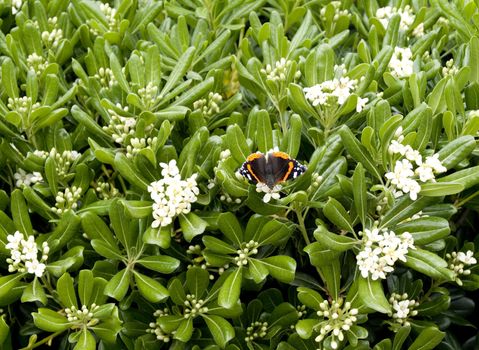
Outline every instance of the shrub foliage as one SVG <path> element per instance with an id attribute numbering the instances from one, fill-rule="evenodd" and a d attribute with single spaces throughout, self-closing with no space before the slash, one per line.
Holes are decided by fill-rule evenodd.
<path id="1" fill-rule="evenodd" d="M 0 3 L 0 349 L 31 349 L 48 346 L 60 349 L 381 349 L 472 349 L 477 347 L 475 301 L 479 280 L 474 246 L 478 208 L 479 170 L 476 139 L 479 129 L 479 2 L 470 0 L 319 1 L 283 0 L 128 0 L 105 2 L 86 0 L 7 0 Z M 250 153 L 281 150 L 307 167 L 306 173 L 272 188 L 252 185 L 237 172 Z"/>

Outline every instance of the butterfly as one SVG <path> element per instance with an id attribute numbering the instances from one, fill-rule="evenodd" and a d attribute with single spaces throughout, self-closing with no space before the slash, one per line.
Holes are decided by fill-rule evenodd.
<path id="1" fill-rule="evenodd" d="M 239 173 L 246 178 L 253 184 L 262 183 L 266 184 L 271 189 L 277 184 L 288 180 L 296 178 L 305 172 L 307 168 L 296 160 L 291 158 L 287 153 L 278 151 L 271 151 L 265 154 L 258 152 L 250 154 L 239 170 Z"/>

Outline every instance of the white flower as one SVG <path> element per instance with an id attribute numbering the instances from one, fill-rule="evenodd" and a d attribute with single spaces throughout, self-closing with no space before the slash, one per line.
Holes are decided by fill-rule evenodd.
<path id="1" fill-rule="evenodd" d="M 185 180 L 182 180 L 175 160 L 171 160 L 168 164 L 164 163 L 159 164 L 163 168 L 161 172 L 163 178 L 150 184 L 147 188 L 150 193 L 151 198 L 154 200 L 152 213 L 154 220 L 152 223 L 153 228 L 163 227 L 171 224 L 176 216 L 180 214 L 188 214 L 191 210 L 191 204 L 196 202 L 199 191 L 196 180 L 198 174 L 194 174 Z"/>
<path id="2" fill-rule="evenodd" d="M 14 179 L 16 180 L 15 185 L 18 187 L 22 187 L 23 185 L 28 186 L 35 183 L 43 181 L 43 179 L 42 175 L 38 172 L 28 173 L 24 170 L 20 168 L 19 168 L 15 174 L 14 175 Z"/>
<path id="3" fill-rule="evenodd" d="M 357 103 L 356 106 L 356 110 L 358 113 L 362 111 L 363 110 L 365 106 L 368 101 L 368 98 L 362 98 L 358 97 Z"/>
<path id="4" fill-rule="evenodd" d="M 279 192 L 281 191 L 282 187 L 281 185 L 276 185 L 272 188 L 270 188 L 267 184 L 261 182 L 256 184 L 256 190 L 259 194 L 261 192 L 265 193 L 263 200 L 264 203 L 267 203 L 272 199 L 278 200 L 280 198 L 280 194 Z"/>
<path id="5" fill-rule="evenodd" d="M 395 47 L 394 53 L 388 65 L 391 70 L 392 75 L 398 78 L 405 78 L 409 76 L 413 73 L 413 69 L 412 52 L 410 48 L 405 48 Z"/>
<path id="6" fill-rule="evenodd" d="M 446 172 L 447 170 L 447 168 L 443 166 L 441 161 L 439 159 L 439 153 L 438 155 L 437 153 L 432 156 L 427 157 L 425 161 L 425 165 L 431 167 L 434 171 L 436 174 Z"/>
<path id="7" fill-rule="evenodd" d="M 404 31 L 408 30 L 413 23 L 415 19 L 415 17 L 411 8 L 408 4 L 403 8 L 405 9 L 390 7 L 392 6 L 388 6 L 380 8 L 376 11 L 376 17 L 381 23 L 385 29 L 387 28 L 390 20 L 395 14 L 399 14 L 401 18 L 399 28 Z"/>
<path id="8" fill-rule="evenodd" d="M 376 228 L 371 229 L 366 229 L 361 233 L 363 236 L 363 248 L 356 256 L 358 268 L 362 277 L 367 278 L 369 275 L 374 280 L 386 278 L 387 273 L 394 271 L 393 266 L 397 260 L 406 261 L 406 255 L 409 249 L 415 249 L 413 238 L 407 231 L 398 236 L 392 231 L 385 229 L 380 230 Z"/>
<path id="9" fill-rule="evenodd" d="M 403 183 L 407 180 L 414 175 L 413 167 L 409 160 L 404 159 L 402 160 L 398 160 L 395 164 L 394 171 L 386 173 L 385 176 L 388 180 L 391 180 L 391 183 L 395 185 L 399 188 L 401 188 Z"/>
<path id="10" fill-rule="evenodd" d="M 320 106 L 322 105 L 327 106 L 334 105 L 341 106 L 349 97 L 357 87 L 357 80 L 352 80 L 348 77 L 340 77 L 342 78 L 325 81 L 320 84 L 315 85 L 311 87 L 307 87 L 303 89 L 306 98 L 310 101 L 313 106 Z M 356 106 L 357 112 L 361 111 L 368 100 L 367 98 L 363 99 L 359 98 Z"/>
<path id="11" fill-rule="evenodd" d="M 390 146 L 389 144 L 388 150 L 390 154 L 397 154 L 404 155 L 406 151 L 406 147 L 397 141 L 396 140 L 392 140 Z"/>
<path id="12" fill-rule="evenodd" d="M 10 250 L 10 258 L 7 259 L 9 273 L 19 271 L 34 274 L 38 277 L 42 276 L 45 270 L 46 266 L 44 263 L 48 260 L 49 247 L 47 243 L 43 241 L 41 259 L 38 261 L 38 254 L 40 250 L 36 244 L 34 236 L 28 236 L 26 240 L 23 233 L 17 231 L 12 235 L 8 235 L 7 238 L 8 243 L 4 247 Z"/>
<path id="13" fill-rule="evenodd" d="M 477 263 L 477 260 L 473 257 L 474 253 L 474 252 L 470 250 L 465 253 L 463 252 L 458 252 L 457 255 L 457 260 L 461 262 L 466 265 L 473 265 Z"/>
<path id="14" fill-rule="evenodd" d="M 405 152 L 404 154 L 407 159 L 412 162 L 414 162 L 418 165 L 421 165 L 422 163 L 422 157 L 419 151 L 413 149 L 410 145 L 406 145 L 405 148 Z"/>

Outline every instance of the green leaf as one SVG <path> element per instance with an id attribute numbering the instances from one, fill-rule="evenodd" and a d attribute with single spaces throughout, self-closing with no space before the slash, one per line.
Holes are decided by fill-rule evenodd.
<path id="1" fill-rule="evenodd" d="M 33 229 L 28 210 L 24 197 L 21 190 L 17 189 L 12 192 L 11 197 L 11 212 L 13 221 L 17 230 L 24 234 L 26 239 L 29 235 L 33 235 Z"/>
<path id="2" fill-rule="evenodd" d="M 466 136 L 462 136 L 447 143 L 438 153 L 439 157 L 438 157 L 444 167 L 450 169 L 454 167 L 469 156 L 476 146 L 475 138 L 467 134 Z"/>
<path id="3" fill-rule="evenodd" d="M 330 197 L 327 202 L 323 208 L 323 213 L 328 219 L 330 221 L 337 226 L 342 229 L 348 232 L 354 232 L 351 220 L 347 212 L 340 202 L 335 199 Z"/>
<path id="4" fill-rule="evenodd" d="M 179 221 L 184 237 L 187 242 L 191 242 L 192 239 L 196 236 L 202 234 L 205 230 L 207 226 L 207 222 L 192 212 L 187 213 L 189 214 L 179 214 Z"/>
<path id="5" fill-rule="evenodd" d="M 78 343 L 76 345 L 73 350 L 95 350 L 96 348 L 96 341 L 94 337 L 90 332 L 88 329 L 83 329 L 81 332 Z"/>
<path id="6" fill-rule="evenodd" d="M 202 239 L 203 243 L 207 249 L 208 249 L 216 253 L 223 254 L 236 254 L 237 250 L 238 249 L 233 248 L 230 243 L 225 242 L 217 238 L 210 236 L 203 236 Z"/>
<path id="7" fill-rule="evenodd" d="M 47 301 L 47 297 L 42 285 L 37 277 L 35 277 L 33 281 L 27 285 L 27 286 L 24 290 L 21 297 L 21 303 L 28 302 L 40 301 L 43 305 L 46 305 Z"/>
<path id="8" fill-rule="evenodd" d="M 183 319 L 180 323 L 173 336 L 173 338 L 185 343 L 187 342 L 191 339 L 193 332 L 193 318 L 189 317 L 191 318 L 185 319 Z"/>
<path id="9" fill-rule="evenodd" d="M 438 217 L 429 216 L 413 220 L 407 221 L 398 225 L 394 229 L 395 234 L 401 234 L 405 232 L 409 232 L 412 236 L 416 245 L 420 245 L 427 244 L 446 237 L 450 233 L 450 229 L 448 220 Z"/>
<path id="10" fill-rule="evenodd" d="M 323 302 L 324 300 L 322 296 L 316 291 L 312 289 L 305 287 L 299 287 L 297 288 L 298 294 L 298 298 L 301 302 L 301 303 L 314 310 L 320 310 L 320 308 L 319 304 Z"/>
<path id="11" fill-rule="evenodd" d="M 15 70 L 15 66 L 13 62 L 10 58 L 6 57 L 3 61 L 1 69 L 2 75 L 2 85 L 9 98 L 13 99 L 18 97 L 19 95 L 18 87 Z"/>
<path id="12" fill-rule="evenodd" d="M 9 337 L 10 331 L 9 327 L 5 321 L 6 315 L 2 315 L 1 317 L 0 315 L 0 345 L 4 344 L 4 343 L 7 339 Z"/>
<path id="13" fill-rule="evenodd" d="M 261 229 L 256 231 L 256 232 L 252 239 L 259 243 L 260 247 L 261 246 L 268 244 L 276 245 L 277 246 L 281 244 L 292 234 L 293 230 L 293 226 L 284 223 L 277 220 L 271 220 L 261 227 Z"/>
<path id="14" fill-rule="evenodd" d="M 90 243 L 95 251 L 102 256 L 108 259 L 117 260 L 122 260 L 123 256 L 120 250 L 116 247 L 109 244 L 100 239 L 93 239 Z"/>
<path id="15" fill-rule="evenodd" d="M 437 180 L 440 183 L 444 183 L 442 182 L 449 183 L 447 182 L 463 185 L 465 190 L 466 189 L 473 186 L 479 183 L 479 166 L 473 166 L 475 167 L 468 168 L 463 170 L 457 171 L 452 174 L 442 177 Z"/>
<path id="16" fill-rule="evenodd" d="M 392 350 L 401 350 L 404 343 L 409 335 L 411 328 L 410 326 L 402 326 L 396 333 L 395 337 L 394 337 L 392 346 Z"/>
<path id="17" fill-rule="evenodd" d="M 218 218 L 218 227 L 228 240 L 234 244 L 238 247 L 240 247 L 243 240 L 243 231 L 240 225 L 238 220 L 234 214 L 230 212 L 226 212 L 221 214 Z"/>
<path id="18" fill-rule="evenodd" d="M 464 190 L 464 185 L 462 184 L 450 182 L 436 182 L 432 183 L 426 183 L 421 185 L 421 189 L 420 194 L 424 196 L 435 197 L 440 197 L 442 196 L 456 194 Z"/>
<path id="19" fill-rule="evenodd" d="M 317 230 L 315 230 L 314 235 L 317 241 L 321 243 L 326 247 L 330 248 L 335 251 L 342 252 L 351 249 L 359 243 L 358 241 L 350 237 L 333 233 L 328 231 L 324 226 L 319 226 Z"/>
<path id="20" fill-rule="evenodd" d="M 124 178 L 137 187 L 145 191 L 148 187 L 149 183 L 139 175 L 140 173 L 136 168 L 132 162 L 122 153 L 117 153 L 115 157 L 115 167 Z"/>
<path id="21" fill-rule="evenodd" d="M 208 328 L 212 335 L 215 342 L 223 349 L 229 341 L 235 337 L 235 332 L 233 326 L 227 321 L 222 317 L 214 315 L 210 315 L 202 314 L 202 316 L 206 323 Z"/>
<path id="22" fill-rule="evenodd" d="M 94 278 L 93 274 L 91 270 L 82 270 L 79 272 L 78 285 L 78 294 L 80 301 L 81 305 L 92 305 L 91 301 L 90 301 L 94 286 Z"/>
<path id="23" fill-rule="evenodd" d="M 45 331 L 50 332 L 58 332 L 67 330 L 72 325 L 68 321 L 66 317 L 52 310 L 44 308 L 39 308 L 38 313 L 34 312 L 32 315 L 34 322 L 35 326 Z"/>
<path id="24" fill-rule="evenodd" d="M 414 249 L 409 249 L 408 253 L 406 257 L 407 261 L 402 263 L 406 266 L 424 274 L 434 279 L 442 281 L 450 281 L 454 279 L 454 273 L 447 268 L 447 262 L 441 258 L 437 254 L 421 249 L 418 248 Z"/>
<path id="25" fill-rule="evenodd" d="M 238 302 L 241 290 L 242 280 L 242 267 L 235 269 L 227 278 L 221 288 L 219 292 L 218 299 L 218 304 L 223 307 L 227 309 L 231 308 Z"/>
<path id="26" fill-rule="evenodd" d="M 206 290 L 209 284 L 209 272 L 199 267 L 193 267 L 187 270 L 186 277 L 186 286 L 188 290 L 198 298 L 201 298 Z"/>
<path id="27" fill-rule="evenodd" d="M 308 339 L 311 337 L 314 330 L 313 328 L 318 324 L 318 320 L 316 319 L 301 319 L 303 320 L 299 320 L 297 324 L 295 325 L 295 329 L 297 333 L 300 337 L 304 339 Z"/>
<path id="28" fill-rule="evenodd" d="M 263 264 L 268 270 L 271 276 L 276 279 L 284 283 L 289 283 L 294 280 L 296 268 L 296 261 L 292 258 L 288 256 L 278 256 L 280 255 L 261 259 Z"/>
<path id="29" fill-rule="evenodd" d="M 364 168 L 361 163 L 358 163 L 352 177 L 353 190 L 354 204 L 355 208 L 360 220 L 365 228 L 368 207 L 367 204 L 367 188 Z"/>
<path id="30" fill-rule="evenodd" d="M 119 301 L 123 299 L 128 291 L 129 287 L 130 279 L 130 270 L 124 269 L 114 275 L 106 285 L 104 291 L 105 294 Z"/>
<path id="31" fill-rule="evenodd" d="M 189 47 L 178 60 L 173 70 L 170 74 L 164 86 L 160 93 L 160 96 L 165 96 L 183 77 L 189 68 L 192 62 L 194 55 L 195 51 L 195 47 Z"/>
<path id="32" fill-rule="evenodd" d="M 382 181 L 382 177 L 380 172 L 376 164 L 374 163 L 365 147 L 356 139 L 351 131 L 347 126 L 343 125 L 339 130 L 339 134 L 343 142 L 344 146 L 351 155 L 356 161 L 360 163 L 373 175 L 380 181 Z"/>
<path id="33" fill-rule="evenodd" d="M 257 125 L 256 132 L 256 143 L 260 152 L 266 153 L 273 148 L 273 136 L 270 118 L 269 113 L 265 110 L 259 110 L 257 111 L 251 112 L 256 114 Z"/>
<path id="34" fill-rule="evenodd" d="M 240 127 L 236 124 L 228 126 L 226 131 L 225 142 L 233 157 L 238 163 L 243 163 L 251 152 L 247 144 L 246 139 Z"/>
<path id="35" fill-rule="evenodd" d="M 369 276 L 366 278 L 361 277 L 357 278 L 359 295 L 361 303 L 370 308 L 376 311 L 387 314 L 391 311 L 391 306 L 388 301 L 384 293 L 384 290 L 380 279 L 376 280 L 372 280 Z"/>
<path id="36" fill-rule="evenodd" d="M 445 332 L 441 332 L 439 329 L 435 327 L 428 327 L 423 330 L 407 350 L 428 350 L 436 348 L 445 336 L 446 334 Z"/>
<path id="37" fill-rule="evenodd" d="M 260 260 L 252 258 L 248 259 L 248 261 L 249 266 L 248 271 L 255 283 L 259 284 L 260 283 L 268 276 L 269 272 L 269 271 L 262 262 L 261 260 Z"/>
<path id="38" fill-rule="evenodd" d="M 168 298 L 169 294 L 168 290 L 159 282 L 154 279 L 134 271 L 135 279 L 138 289 L 143 297 L 147 300 L 154 303 L 162 302 Z"/>
<path id="39" fill-rule="evenodd" d="M 116 236 L 121 243 L 127 250 L 131 249 L 135 244 L 131 241 L 131 235 L 129 231 L 129 223 L 131 222 L 125 214 L 125 209 L 123 205 L 120 201 L 114 201 L 111 206 L 109 214 L 112 228 Z"/>
<path id="40" fill-rule="evenodd" d="M 65 308 L 70 308 L 73 306 L 78 309 L 78 305 L 74 287 L 73 282 L 74 284 L 73 278 L 67 273 L 66 273 L 58 279 L 57 286 L 57 292 L 61 302 Z"/>
<path id="41" fill-rule="evenodd" d="M 138 260 L 137 259 L 137 263 L 151 270 L 165 274 L 173 273 L 180 265 L 180 261 L 176 258 L 165 255 L 157 255 L 155 256 L 146 256 Z"/>
<path id="42" fill-rule="evenodd" d="M 287 152 L 290 157 L 295 158 L 299 151 L 301 143 L 301 134 L 303 125 L 301 117 L 297 114 L 293 114 L 289 120 L 290 127 L 287 131 Z M 310 14 L 308 11 L 308 15 Z"/>
<path id="43" fill-rule="evenodd" d="M 17 274 L 13 274 L 0 277 L 0 300 L 7 295 L 8 295 L 11 290 L 18 285 L 18 284 L 25 274 L 19 273 L 15 273 Z"/>

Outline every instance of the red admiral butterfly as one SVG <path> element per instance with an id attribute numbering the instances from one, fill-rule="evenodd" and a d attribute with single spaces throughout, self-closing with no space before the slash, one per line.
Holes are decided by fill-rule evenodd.
<path id="1" fill-rule="evenodd" d="M 271 189 L 277 184 L 291 179 L 295 179 L 306 171 L 306 167 L 290 157 L 287 153 L 276 151 L 269 151 L 266 155 L 260 152 L 257 152 L 249 155 L 239 170 L 240 174 L 247 178 L 252 184 L 264 183 Z"/>

